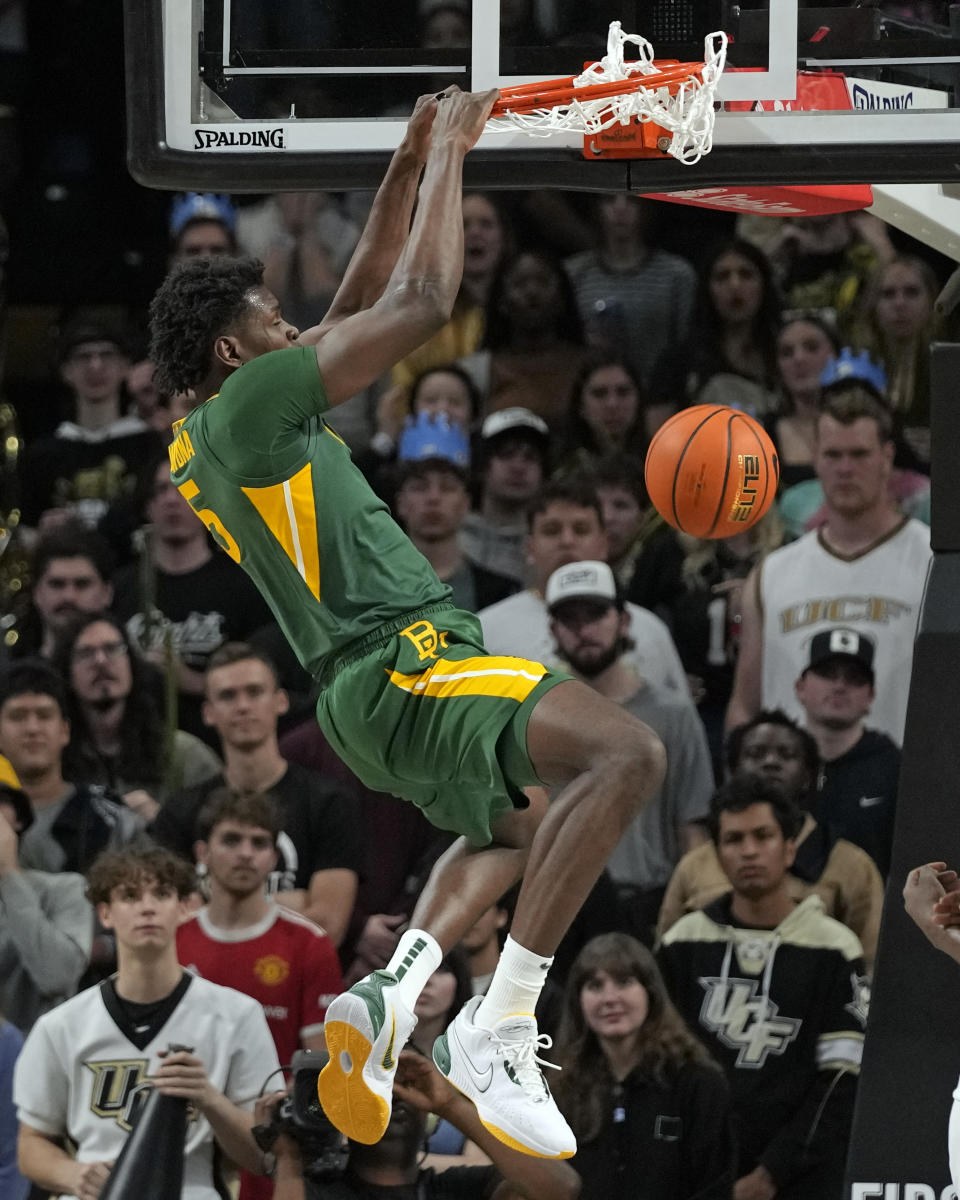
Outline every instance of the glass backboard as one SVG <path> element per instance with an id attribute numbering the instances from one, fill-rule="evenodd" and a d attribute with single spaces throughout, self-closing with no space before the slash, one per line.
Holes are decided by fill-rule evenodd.
<path id="1" fill-rule="evenodd" d="M 960 29 L 950 30 L 947 3 L 805 4 L 794 0 L 521 0 L 408 0 L 388 5 L 369 0 L 125 0 L 130 171 L 141 182 L 155 187 L 255 191 L 315 187 L 345 190 L 376 185 L 416 97 L 452 82 L 473 90 L 576 74 L 603 53 L 610 19 L 650 39 L 660 59 L 700 60 L 704 35 L 723 28 L 731 38 L 711 153 L 691 167 L 669 159 L 585 160 L 582 136 L 568 133 L 537 139 L 521 133 L 485 134 L 468 160 L 465 180 L 474 187 L 546 187 L 647 192 L 737 184 L 946 183 L 960 180 Z M 842 74 L 842 107 L 811 111 L 810 80 Z"/>

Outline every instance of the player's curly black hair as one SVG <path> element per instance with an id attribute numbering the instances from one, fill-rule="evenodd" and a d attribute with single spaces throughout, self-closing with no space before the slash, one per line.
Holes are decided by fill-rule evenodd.
<path id="1" fill-rule="evenodd" d="M 263 264 L 252 257 L 219 257 L 186 261 L 174 267 L 157 291 L 150 305 L 150 357 L 155 366 L 154 381 L 161 393 L 171 395 L 199 386 L 209 371 L 212 351 L 216 338 L 226 332 L 244 313 L 249 292 L 262 285 Z"/>

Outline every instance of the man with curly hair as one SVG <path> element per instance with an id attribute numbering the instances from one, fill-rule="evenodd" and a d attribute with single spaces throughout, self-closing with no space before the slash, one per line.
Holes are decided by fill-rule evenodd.
<path id="1" fill-rule="evenodd" d="M 103 852 L 88 871 L 87 894 L 102 924 L 116 933 L 118 973 L 95 988 L 88 988 L 40 1018 L 28 1036 L 14 1070 L 14 1096 L 19 1118 L 18 1156 L 22 1171 L 42 1191 L 96 1200 L 147 1096 L 147 1083 L 163 1094 L 190 1100 L 195 1115 L 188 1122 L 184 1149 L 182 1197 L 186 1200 L 214 1200 L 226 1194 L 222 1157 L 258 1173 L 264 1160 L 252 1134 L 254 1099 L 280 1065 L 261 1005 L 252 998 L 185 972 L 177 960 L 176 933 L 186 913 L 185 902 L 195 886 L 192 869 L 171 851 L 144 844 L 132 849 Z M 143 1163 L 144 1176 L 164 1169 L 161 1163 Z M 76 1147 L 75 1158 L 62 1147 L 67 1137 Z"/>
<path id="2" fill-rule="evenodd" d="M 462 835 L 439 861 L 387 968 L 363 979 L 329 1006 L 325 1028 L 330 1061 L 320 1078 L 320 1100 L 333 1123 L 355 1141 L 371 1144 L 387 1129 L 398 1054 L 413 1029 L 415 999 L 445 952 L 522 874 L 523 881 L 513 929 L 487 995 L 471 1001 L 434 1045 L 434 1058 L 442 1073 L 475 1103 L 481 1120 L 503 1141 L 549 1158 L 569 1157 L 576 1145 L 542 1078 L 534 1008 L 554 951 L 622 832 L 662 780 L 663 750 L 652 731 L 582 685 L 527 659 L 487 656 L 477 619 L 450 606 L 450 592 L 403 534 L 350 461 L 348 450 L 324 419 L 328 409 L 360 391 L 445 324 L 452 310 L 463 269 L 462 174 L 464 156 L 481 134 L 497 93 L 467 94 L 453 88 L 418 102 L 337 296 L 320 325 L 300 335 L 281 315 L 277 301 L 263 286 L 260 264 L 245 260 L 183 264 L 170 274 L 150 307 L 159 387 L 209 398 L 176 427 L 170 454 L 174 481 L 218 543 L 258 584 L 297 655 L 322 685 L 317 717 L 329 742 L 367 787 L 394 793 L 420 806 L 435 825 Z M 541 783 L 558 789 L 548 812 Z"/>

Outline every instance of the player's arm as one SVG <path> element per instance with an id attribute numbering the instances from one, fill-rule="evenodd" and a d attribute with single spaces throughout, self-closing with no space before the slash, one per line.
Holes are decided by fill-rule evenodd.
<path id="1" fill-rule="evenodd" d="M 17 1151 L 19 1171 L 43 1192 L 75 1196 L 83 1200 L 96 1200 L 105 1183 L 112 1164 L 100 1162 L 80 1162 L 69 1156 L 61 1146 L 59 1140 L 21 1121 L 19 1128 Z"/>
<path id="2" fill-rule="evenodd" d="M 738 651 L 732 692 L 726 713 L 725 728 L 730 730 L 752 719 L 755 714 L 760 711 L 762 694 L 762 658 L 763 654 L 762 615 L 759 595 L 761 566 L 757 566 L 750 572 L 743 587 L 741 599 L 741 620 Z"/>
<path id="3" fill-rule="evenodd" d="M 363 233 L 330 306 L 319 325 L 300 333 L 300 343 L 315 345 L 335 324 L 356 312 L 368 308 L 380 298 L 395 267 L 408 234 L 419 180 L 428 156 L 432 128 L 438 102 L 435 95 L 420 97 L 415 106 L 402 141 L 394 154 L 376 196 Z"/>
<path id="4" fill-rule="evenodd" d="M 465 155 L 479 137 L 498 93 L 495 89 L 485 93 L 454 92 L 439 103 L 433 124 L 432 137 L 412 228 L 382 294 L 373 306 L 343 319 L 324 332 L 316 347 L 317 362 L 329 403 L 333 406 L 357 394 L 442 327 L 450 317 L 462 276 L 463 253 L 462 194 L 462 168 Z"/>

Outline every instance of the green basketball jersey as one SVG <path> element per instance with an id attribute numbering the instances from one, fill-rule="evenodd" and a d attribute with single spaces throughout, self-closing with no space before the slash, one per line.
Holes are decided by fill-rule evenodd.
<path id="1" fill-rule="evenodd" d="M 243 365 L 230 376 L 220 391 L 178 423 L 169 451 L 173 481 L 217 542 L 254 580 L 304 667 L 316 675 L 327 656 L 410 611 L 449 599 L 450 592 L 400 529 L 354 465 L 347 447 L 319 415 L 329 408 L 312 346 L 273 351 Z"/>

